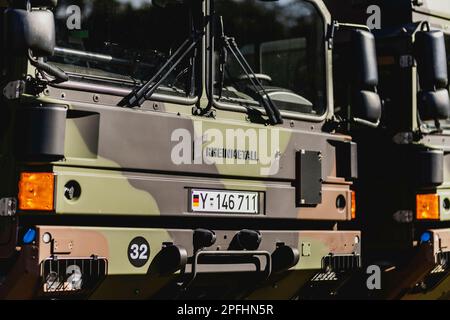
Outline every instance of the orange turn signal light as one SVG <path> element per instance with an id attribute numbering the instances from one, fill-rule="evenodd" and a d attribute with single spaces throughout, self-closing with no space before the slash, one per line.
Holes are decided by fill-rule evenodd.
<path id="1" fill-rule="evenodd" d="M 419 220 L 437 220 L 440 218 L 439 207 L 439 196 L 436 194 L 418 194 L 416 197 L 416 218 Z"/>
<path id="2" fill-rule="evenodd" d="M 19 209 L 24 210 L 52 211 L 54 208 L 54 175 L 51 173 L 21 173 L 19 184 L 19 193 L 18 197 L 19 201 Z"/>
<path id="3" fill-rule="evenodd" d="M 351 217 L 352 219 L 356 219 L 356 194 L 353 190 L 351 193 Z"/>

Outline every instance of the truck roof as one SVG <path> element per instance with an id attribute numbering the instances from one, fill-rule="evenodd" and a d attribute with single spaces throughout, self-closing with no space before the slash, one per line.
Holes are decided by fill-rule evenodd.
<path id="1" fill-rule="evenodd" d="M 414 11 L 443 18 L 446 19 L 450 19 L 450 3 L 449 1 L 441 0 L 421 0 L 422 5 L 418 5 L 418 4 L 413 5 L 413 9 Z"/>
<path id="2" fill-rule="evenodd" d="M 450 1 L 446 0 L 415 0 L 417 1 L 406 0 L 324 0 L 333 18 L 334 19 L 343 22 L 350 22 L 362 24 L 367 24 L 367 20 L 373 15 L 373 11 L 369 8 L 372 6 L 378 6 L 381 17 L 381 23 L 383 28 L 396 26 L 424 20 L 439 20 L 439 26 L 445 26 L 450 25 Z"/>

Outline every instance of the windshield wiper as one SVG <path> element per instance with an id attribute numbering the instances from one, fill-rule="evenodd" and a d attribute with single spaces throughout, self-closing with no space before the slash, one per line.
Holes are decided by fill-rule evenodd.
<path id="1" fill-rule="evenodd" d="M 139 107 L 148 99 L 149 99 L 158 88 L 167 78 L 171 73 L 183 60 L 198 44 L 203 35 L 203 32 L 194 32 L 193 35 L 184 41 L 178 49 L 177 49 L 152 78 L 136 89 L 128 96 L 123 99 L 118 105 L 131 108 L 135 107 Z"/>
<path id="2" fill-rule="evenodd" d="M 132 66 L 137 65 L 145 67 L 154 67 L 154 65 L 135 60 L 122 59 L 108 55 L 92 52 L 78 50 L 76 49 L 59 47 L 55 47 L 54 55 L 60 57 L 75 57 L 85 61 L 90 61 L 109 64 L 128 66 Z"/>
<path id="3" fill-rule="evenodd" d="M 248 79 L 250 80 L 255 92 L 258 96 L 260 104 L 264 107 L 270 124 L 274 125 L 284 123 L 280 112 L 277 106 L 273 102 L 253 70 L 240 50 L 235 40 L 235 38 L 226 36 L 223 31 L 223 24 L 222 17 L 220 17 L 222 54 L 219 70 L 220 68 L 219 98 L 222 94 L 224 78 L 224 73 L 226 61 L 226 50 L 230 51 L 233 56 L 238 63 Z"/>

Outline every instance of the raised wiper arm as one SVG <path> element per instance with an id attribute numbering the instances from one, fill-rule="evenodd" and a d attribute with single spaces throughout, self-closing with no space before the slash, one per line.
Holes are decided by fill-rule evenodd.
<path id="1" fill-rule="evenodd" d="M 264 108 L 271 124 L 274 125 L 284 123 L 280 112 L 277 106 L 273 102 L 263 86 L 247 61 L 240 50 L 234 38 L 225 36 L 222 36 L 222 40 L 223 44 L 232 54 L 250 81 L 254 89 L 256 94 L 258 94 L 260 102 Z"/>
<path id="2" fill-rule="evenodd" d="M 183 60 L 197 45 L 203 34 L 202 32 L 197 32 L 187 39 L 186 39 L 174 53 L 164 64 L 153 77 L 135 90 L 128 96 L 121 101 L 119 105 L 132 108 L 133 107 L 141 106 L 145 101 L 150 98 L 157 89 L 167 78 L 171 73 Z"/>

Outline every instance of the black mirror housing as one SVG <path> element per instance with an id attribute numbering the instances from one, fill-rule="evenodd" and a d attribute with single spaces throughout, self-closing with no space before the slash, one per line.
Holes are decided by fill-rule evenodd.
<path id="1" fill-rule="evenodd" d="M 420 31 L 416 33 L 415 38 L 414 50 L 419 74 L 421 88 L 425 91 L 430 91 L 439 88 L 445 88 L 448 84 L 447 59 L 444 33 L 441 31 L 433 30 L 431 31 Z"/>
<path id="2" fill-rule="evenodd" d="M 29 11 L 21 9 L 9 9 L 5 11 L 6 31 L 6 37 L 7 45 L 11 48 L 13 53 L 20 54 L 26 53 L 30 49 L 32 50 L 34 55 L 40 57 L 44 57 L 53 55 L 55 44 L 55 25 L 53 13 L 48 10 L 37 10 Z"/>
<path id="3" fill-rule="evenodd" d="M 444 33 L 438 30 L 433 30 L 429 31 L 418 31 L 415 36 L 414 50 L 417 66 L 419 76 L 420 88 L 418 95 L 418 107 L 422 120 L 444 120 L 449 118 L 450 114 L 450 100 L 449 93 L 447 89 L 448 82 L 447 57 Z"/>
<path id="4" fill-rule="evenodd" d="M 359 29 L 355 29 L 351 31 L 351 43 L 349 55 L 348 66 L 353 72 L 351 103 L 351 119 L 355 122 L 373 127 L 377 127 L 381 118 L 382 108 L 382 102 L 377 90 L 378 83 L 379 81 L 375 39 L 374 35 L 368 31 Z"/>
<path id="5" fill-rule="evenodd" d="M 352 101 L 353 115 L 354 120 L 358 121 L 359 120 L 367 121 L 374 124 L 378 123 L 381 117 L 382 109 L 382 104 L 380 96 L 376 92 L 364 90 L 361 90 L 355 94 Z"/>
<path id="6" fill-rule="evenodd" d="M 422 120 L 436 120 L 434 119 L 445 120 L 450 117 L 450 98 L 447 89 L 440 89 L 435 91 L 423 91 L 419 92 L 418 97 L 418 104 L 420 115 Z"/>
<path id="7" fill-rule="evenodd" d="M 373 34 L 367 31 L 356 29 L 358 30 L 353 30 L 351 35 L 352 51 L 351 55 L 353 64 L 355 69 L 354 76 L 354 81 L 357 86 L 361 88 L 372 88 L 377 86 L 379 81 L 375 39 Z"/>

